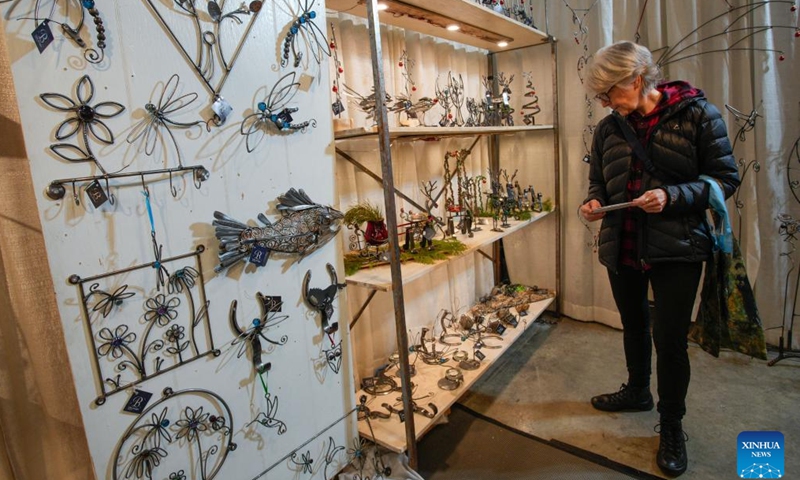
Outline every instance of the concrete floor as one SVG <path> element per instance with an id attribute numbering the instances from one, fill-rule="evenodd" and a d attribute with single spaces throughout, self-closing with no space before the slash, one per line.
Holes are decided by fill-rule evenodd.
<path id="1" fill-rule="evenodd" d="M 621 331 L 597 324 L 580 322 L 564 318 L 554 325 L 536 324 L 462 397 L 461 403 L 480 414 L 542 439 L 565 443 L 645 472 L 663 476 L 654 461 L 659 435 L 652 430 L 658 421 L 657 411 L 633 413 L 604 413 L 592 408 L 588 400 L 594 395 L 614 391 L 626 380 Z M 778 430 L 785 435 L 785 478 L 800 478 L 800 360 L 785 360 L 772 367 L 767 367 L 765 362 L 738 354 L 725 352 L 717 359 L 691 345 L 692 381 L 689 390 L 684 428 L 689 436 L 687 444 L 689 467 L 682 479 L 720 479 L 737 478 L 737 437 L 740 432 L 752 430 Z"/>

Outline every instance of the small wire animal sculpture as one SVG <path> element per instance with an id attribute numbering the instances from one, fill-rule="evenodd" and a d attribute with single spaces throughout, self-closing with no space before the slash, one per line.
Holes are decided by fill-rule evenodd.
<path id="1" fill-rule="evenodd" d="M 110 146 L 115 141 L 113 132 L 102 120 L 116 117 L 126 109 L 122 104 L 111 101 L 102 102 L 91 105 L 95 92 L 95 85 L 87 74 L 79 79 L 75 89 L 75 100 L 62 94 L 56 93 L 44 93 L 39 95 L 40 99 L 48 106 L 58 111 L 70 113 L 70 117 L 63 121 L 58 127 L 55 134 L 55 138 L 60 141 L 68 139 L 77 134 L 80 136 L 82 145 L 77 145 L 66 143 L 57 143 L 50 146 L 51 151 L 61 158 L 69 162 L 92 162 L 104 174 L 109 174 L 98 160 L 91 147 L 90 137 L 100 143 Z"/>
<path id="2" fill-rule="evenodd" d="M 159 96 L 157 103 L 148 102 L 144 107 L 145 117 L 136 124 L 127 136 L 127 142 L 132 144 L 139 143 L 139 148 L 144 150 L 146 155 L 152 156 L 155 151 L 156 145 L 164 142 L 165 132 L 174 147 L 179 167 L 183 167 L 180 150 L 172 129 L 177 128 L 184 129 L 202 125 L 206 122 L 199 120 L 191 122 L 179 122 L 169 118 L 181 110 L 189 107 L 198 98 L 198 94 L 194 92 L 176 96 L 177 91 L 180 81 L 180 77 L 174 73 L 164 85 Z"/>
<path id="3" fill-rule="evenodd" d="M 314 119 L 295 124 L 292 114 L 298 112 L 299 108 L 286 106 L 296 94 L 300 84 L 295 82 L 296 72 L 290 72 L 279 79 L 273 87 L 265 100 L 258 103 L 255 112 L 247 116 L 242 122 L 239 132 L 246 137 L 246 147 L 249 154 L 259 145 L 268 131 L 273 128 L 282 133 L 299 131 L 304 132 L 310 126 L 314 129 L 318 123 Z"/>
<path id="4" fill-rule="evenodd" d="M 135 296 L 135 292 L 127 292 L 128 286 L 127 284 L 120 286 L 111 293 L 100 289 L 99 283 L 94 283 L 89 287 L 89 292 L 86 296 L 87 300 L 94 295 L 101 298 L 91 309 L 92 312 L 101 312 L 103 317 L 106 318 L 113 311 L 114 307 L 118 307 L 122 305 L 126 299 Z"/>
<path id="5" fill-rule="evenodd" d="M 253 367 L 257 373 L 263 373 L 269 369 L 269 364 L 262 361 L 262 347 L 261 340 L 275 346 L 285 345 L 289 336 L 283 335 L 277 340 L 271 338 L 266 335 L 267 331 L 289 318 L 288 315 L 279 315 L 281 303 L 276 305 L 271 302 L 271 297 L 266 297 L 261 293 L 257 291 L 256 296 L 261 309 L 261 314 L 258 318 L 254 318 L 248 328 L 240 328 L 237 319 L 237 300 L 232 300 L 229 312 L 229 323 L 238 336 L 230 344 L 234 346 L 240 346 L 236 358 L 240 358 L 246 353 L 248 344 L 251 350 Z"/>
<path id="6" fill-rule="evenodd" d="M 316 0 L 298 0 L 298 4 L 300 12 L 290 25 L 289 30 L 284 40 L 281 61 L 281 67 L 285 67 L 289 64 L 290 52 L 293 59 L 293 65 L 295 68 L 299 67 L 303 57 L 303 52 L 298 50 L 297 43 L 301 37 L 305 39 L 307 50 L 310 50 L 317 64 L 321 64 L 323 55 L 331 56 L 331 50 L 324 32 L 317 25 L 314 20 L 318 14 L 312 9 Z"/>
<path id="7" fill-rule="evenodd" d="M 346 95 L 350 97 L 351 101 L 355 104 L 357 109 L 367 114 L 365 119 L 369 120 L 372 119 L 373 123 L 377 122 L 376 116 L 375 116 L 377 105 L 374 88 L 372 94 L 365 97 L 345 84 L 342 84 Z M 386 92 L 384 102 L 387 105 L 392 102 L 392 97 Z"/>
<path id="8" fill-rule="evenodd" d="M 31 17 L 22 17 L 18 20 L 33 20 L 37 25 L 31 36 L 41 54 L 54 39 L 49 24 L 55 24 L 59 26 L 63 35 L 83 50 L 83 56 L 89 63 L 98 64 L 104 60 L 106 44 L 106 28 L 94 0 L 52 0 L 48 17 L 40 17 L 40 11 L 44 0 L 35 0 Z M 82 37 L 87 11 L 92 18 L 96 31 L 96 38 L 95 47 L 88 47 L 86 40 Z M 67 13 L 77 11 L 80 15 L 74 26 L 69 24 L 69 17 L 62 22 L 55 20 L 55 10 L 58 5 L 62 5 L 62 7 Z M 10 3 L 11 0 L 7 0 L 0 3 Z"/>
<path id="9" fill-rule="evenodd" d="M 272 251 L 306 256 L 332 239 L 339 231 L 343 214 L 334 208 L 315 203 L 303 191 L 292 188 L 278 198 L 277 208 L 281 214 L 281 218 L 275 222 L 270 222 L 262 213 L 257 216 L 263 227 L 253 227 L 238 221 L 218 211 L 214 213 L 215 219 L 212 224 L 215 228 L 215 235 L 220 241 L 219 265 L 214 270 L 220 272 L 245 259 L 259 266 L 265 265 Z"/>
<path id="10" fill-rule="evenodd" d="M 449 80 L 446 87 L 442 90 L 439 86 L 438 77 L 437 78 L 435 89 L 437 102 L 444 110 L 443 114 L 438 123 L 440 127 L 446 127 L 455 126 L 453 119 L 453 115 L 450 110 L 452 105 L 452 97 L 450 89 Z"/>

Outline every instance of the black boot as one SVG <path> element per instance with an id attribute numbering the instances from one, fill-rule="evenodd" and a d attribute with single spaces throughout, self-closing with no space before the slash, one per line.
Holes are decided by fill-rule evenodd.
<path id="1" fill-rule="evenodd" d="M 686 446 L 687 435 L 683 432 L 681 421 L 662 421 L 657 427 L 660 434 L 660 441 L 657 456 L 657 463 L 660 469 L 667 474 L 673 476 L 678 476 L 686 471 L 688 462 Z"/>
<path id="2" fill-rule="evenodd" d="M 648 387 L 634 387 L 623 384 L 619 391 L 612 393 L 595 396 L 591 400 L 593 407 L 599 410 L 612 412 L 623 411 L 648 411 L 653 409 L 654 405 L 653 398 Z"/>

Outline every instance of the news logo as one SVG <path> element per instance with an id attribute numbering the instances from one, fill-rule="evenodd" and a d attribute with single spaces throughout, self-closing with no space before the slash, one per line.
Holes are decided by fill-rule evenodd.
<path id="1" fill-rule="evenodd" d="M 746 431 L 740 433 L 737 438 L 737 473 L 740 478 L 781 478 L 785 477 L 784 464 L 784 435 L 777 431 Z"/>

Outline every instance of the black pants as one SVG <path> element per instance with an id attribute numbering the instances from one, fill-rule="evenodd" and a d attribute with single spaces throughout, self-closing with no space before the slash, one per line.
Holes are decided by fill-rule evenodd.
<path id="1" fill-rule="evenodd" d="M 641 271 L 622 266 L 616 274 L 609 269 L 610 286 L 623 323 L 625 356 L 629 376 L 628 385 L 639 387 L 650 387 L 652 344 L 655 344 L 657 356 L 658 408 L 662 420 L 680 420 L 686 412 L 685 399 L 690 379 L 690 366 L 687 348 L 687 338 L 693 306 L 702 270 L 702 262 L 690 263 L 671 262 L 654 264 L 648 271 Z M 655 308 L 655 321 L 652 327 L 652 342 L 648 298 L 648 284 L 652 285 Z"/>

